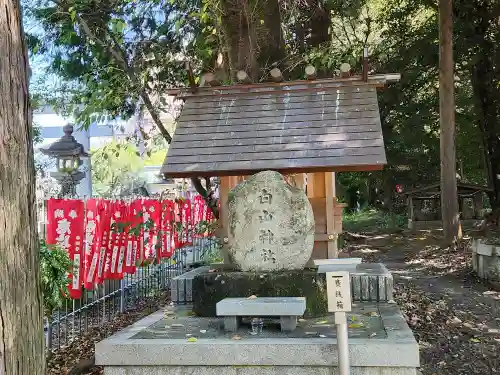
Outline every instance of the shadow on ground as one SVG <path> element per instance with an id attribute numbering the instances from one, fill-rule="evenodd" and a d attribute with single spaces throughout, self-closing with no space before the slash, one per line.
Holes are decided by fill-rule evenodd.
<path id="1" fill-rule="evenodd" d="M 350 238 L 344 251 L 346 256 L 361 257 L 367 262 L 382 262 L 392 271 L 395 281 L 395 297 L 419 343 L 421 356 L 421 370 L 423 375 L 446 374 L 479 374 L 484 375 L 500 373 L 499 353 L 500 345 L 500 294 L 473 276 L 470 267 L 470 248 L 465 242 L 458 250 L 443 246 L 441 231 L 421 231 L 414 233 L 401 231 L 393 234 L 372 232 Z"/>

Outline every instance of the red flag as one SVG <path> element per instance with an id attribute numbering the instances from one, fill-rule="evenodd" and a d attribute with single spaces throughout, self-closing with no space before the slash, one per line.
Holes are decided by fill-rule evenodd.
<path id="1" fill-rule="evenodd" d="M 111 203 L 111 231 L 108 250 L 108 254 L 106 266 L 105 277 L 107 279 L 119 279 L 120 275 L 118 272 L 118 266 L 120 262 L 120 258 L 123 259 L 124 255 L 124 250 L 125 248 L 122 239 L 124 235 L 124 220 L 126 213 L 124 201 L 115 201 Z"/>
<path id="2" fill-rule="evenodd" d="M 110 269 L 110 279 L 121 279 L 123 276 L 123 262 L 125 250 L 125 242 L 126 212 L 126 204 L 121 201 L 116 201 L 114 207 L 113 218 L 115 222 L 112 234 L 113 242 Z"/>
<path id="3" fill-rule="evenodd" d="M 100 221 L 99 206 L 102 205 L 100 200 L 94 199 L 89 199 L 86 203 L 86 210 L 85 217 L 86 221 L 85 230 L 85 249 L 84 272 L 83 276 L 84 288 L 89 290 L 93 289 L 94 280 L 97 267 L 99 243 L 97 238 L 99 225 Z"/>
<path id="4" fill-rule="evenodd" d="M 135 273 L 135 253 L 133 244 L 134 238 L 133 234 L 134 228 L 133 202 L 129 202 L 126 206 L 126 232 L 124 238 L 125 253 L 124 256 L 124 273 L 132 274 Z"/>
<path id="5" fill-rule="evenodd" d="M 108 251 L 108 247 L 110 235 L 111 225 L 111 207 L 111 202 L 107 201 L 101 201 L 100 212 L 100 218 L 98 230 L 98 234 L 96 238 L 96 246 L 98 246 L 99 252 L 98 251 L 97 273 L 95 277 L 95 282 L 100 284 L 104 281 L 105 277 L 105 272 L 106 264 L 109 252 Z"/>
<path id="6" fill-rule="evenodd" d="M 142 248 L 140 239 L 143 233 L 142 226 L 142 200 L 135 200 L 129 204 L 129 208 L 128 215 L 130 223 L 128 239 L 127 245 L 126 272 L 130 274 L 135 273 L 137 263 L 141 264 L 143 257 L 143 246 Z"/>
<path id="7" fill-rule="evenodd" d="M 82 293 L 81 289 L 83 272 L 82 273 L 83 257 L 84 221 L 84 202 L 80 200 L 50 199 L 47 205 L 47 242 L 50 244 L 57 244 L 68 251 L 69 258 L 73 261 L 73 266 L 69 276 L 70 281 L 69 286 L 69 293 L 71 298 L 76 299 L 81 297 Z"/>
<path id="8" fill-rule="evenodd" d="M 148 199 L 143 201 L 142 222 L 144 226 L 144 251 L 145 259 L 151 260 L 157 256 L 157 249 L 156 247 L 158 239 L 158 231 L 160 227 L 161 215 L 161 211 L 162 207 L 160 201 Z"/>
<path id="9" fill-rule="evenodd" d="M 181 201 L 181 212 L 182 234 L 182 246 L 192 245 L 192 225 L 191 208 L 191 204 L 190 200 L 186 199 L 186 200 Z"/>
<path id="10" fill-rule="evenodd" d="M 173 203 L 173 218 L 172 222 L 173 230 L 173 238 L 174 250 L 180 248 L 181 246 L 181 231 L 179 230 L 179 226 L 181 223 L 181 213 L 180 204 L 179 200 L 175 200 Z"/>
<path id="11" fill-rule="evenodd" d="M 173 255 L 174 249 L 173 238 L 172 234 L 173 230 L 173 225 L 172 225 L 174 217 L 174 205 L 172 201 L 166 200 L 162 202 L 162 212 L 162 245 L 160 255 L 163 258 L 169 258 Z"/>

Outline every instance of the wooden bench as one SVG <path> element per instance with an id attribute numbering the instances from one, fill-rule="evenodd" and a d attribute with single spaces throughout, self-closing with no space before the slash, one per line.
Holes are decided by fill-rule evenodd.
<path id="1" fill-rule="evenodd" d="M 216 315 L 224 318 L 224 327 L 226 331 L 236 332 L 238 330 L 242 317 L 268 317 L 279 316 L 281 328 L 282 332 L 290 332 L 296 329 L 297 322 L 297 318 L 304 314 L 306 307 L 306 301 L 305 297 L 258 297 L 253 299 L 247 298 L 226 298 L 216 304 Z"/>

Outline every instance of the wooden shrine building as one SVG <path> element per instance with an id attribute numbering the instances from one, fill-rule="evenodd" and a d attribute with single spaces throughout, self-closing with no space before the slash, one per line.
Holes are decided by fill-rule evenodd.
<path id="1" fill-rule="evenodd" d="M 428 229 L 434 227 L 442 227 L 442 222 L 440 201 L 441 203 L 441 187 L 439 182 L 409 190 L 403 193 L 407 197 L 408 229 Z M 482 219 L 484 214 L 483 209 L 483 203 L 484 193 L 492 192 L 494 190 L 486 186 L 466 183 L 457 181 L 457 192 L 459 203 L 460 218 L 462 225 L 467 225 L 472 224 L 477 220 Z"/>
<path id="2" fill-rule="evenodd" d="M 342 232 L 341 220 L 342 204 L 337 203 L 335 195 L 335 172 L 348 171 L 370 171 L 382 169 L 386 161 L 376 90 L 387 82 L 400 79 L 398 74 L 394 74 L 296 81 L 201 87 L 175 90 L 177 97 L 185 101 L 162 171 L 169 177 L 204 177 L 217 176 L 221 178 L 220 192 L 221 206 L 220 219 L 223 237 L 227 231 L 227 197 L 230 190 L 248 176 L 264 170 L 274 170 L 288 176 L 298 185 L 305 189 L 312 205 L 316 224 L 316 234 L 313 258 L 320 259 L 337 257 L 337 235 Z"/>

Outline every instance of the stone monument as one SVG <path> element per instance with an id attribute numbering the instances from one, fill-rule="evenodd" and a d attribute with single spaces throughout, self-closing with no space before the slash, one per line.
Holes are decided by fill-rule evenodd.
<path id="1" fill-rule="evenodd" d="M 419 348 L 405 320 L 392 298 L 392 275 L 380 264 L 355 264 L 340 284 L 327 287 L 326 275 L 306 266 L 314 243 L 316 250 L 326 250 L 326 258 L 336 258 L 335 235 L 341 232 L 337 222 L 333 172 L 340 170 L 379 170 L 386 162 L 375 87 L 399 79 L 399 75 L 368 76 L 368 54 L 365 50 L 362 76 L 317 81 L 313 79 L 277 84 L 264 83 L 221 87 L 210 80 L 210 86 L 176 90 L 185 102 L 162 172 L 174 177 L 221 177 L 221 237 L 235 267 L 206 266 L 206 271 L 193 270 L 172 282 L 172 297 L 183 296 L 183 304 L 171 306 L 96 345 L 96 364 L 103 365 L 106 375 L 142 375 L 151 374 L 174 375 L 319 375 L 347 373 L 339 358 L 349 354 L 351 375 L 416 375 L 419 364 Z M 345 118 L 337 113 L 351 113 L 354 107 L 363 121 L 360 131 L 368 142 L 377 141 L 378 147 L 358 147 L 354 155 L 351 141 L 325 142 L 345 133 Z M 266 168 L 294 173 L 306 173 L 314 175 L 306 184 L 315 212 L 316 226 L 305 194 L 287 185 L 277 172 L 260 172 Z M 313 132 L 307 127 L 297 127 L 297 119 L 315 119 L 321 132 Z M 339 325 L 346 326 L 340 338 L 335 327 Z M 322 270 L 330 263 L 331 259 L 325 259 Z M 238 182 L 255 173 L 247 182 Z M 328 288 L 330 292 L 330 310 L 327 295 Z M 352 310 L 346 304 L 353 299 Z M 308 78 L 315 76 L 308 68 Z M 193 134 L 198 139 L 193 147 Z M 339 312 L 345 314 L 340 322 Z"/>
<path id="2" fill-rule="evenodd" d="M 304 191 L 288 184 L 279 172 L 265 171 L 254 175 L 234 188 L 228 196 L 229 215 L 228 219 L 229 227 L 228 250 L 231 261 L 242 271 L 303 270 L 311 256 L 314 244 L 315 223 L 312 208 Z"/>
<path id="3" fill-rule="evenodd" d="M 419 364 L 418 346 L 396 304 L 384 300 L 392 294 L 392 279 L 371 274 L 366 264 L 332 265 L 332 260 L 319 261 L 321 270 L 304 268 L 311 255 L 315 229 L 311 206 L 303 192 L 287 184 L 278 172 L 265 171 L 258 173 L 229 192 L 229 237 L 227 243 L 229 253 L 238 270 L 209 268 L 193 275 L 189 284 L 192 288 L 193 305 L 171 306 L 104 341 L 96 345 L 96 363 L 105 366 L 105 373 L 111 375 L 142 375 L 149 374 L 184 375 L 193 374 L 216 375 L 222 373 L 231 375 L 334 374 L 372 375 L 416 375 Z M 330 268 L 347 267 L 353 272 L 318 273 Z M 365 301 L 351 305 L 351 298 L 358 296 Z"/>

